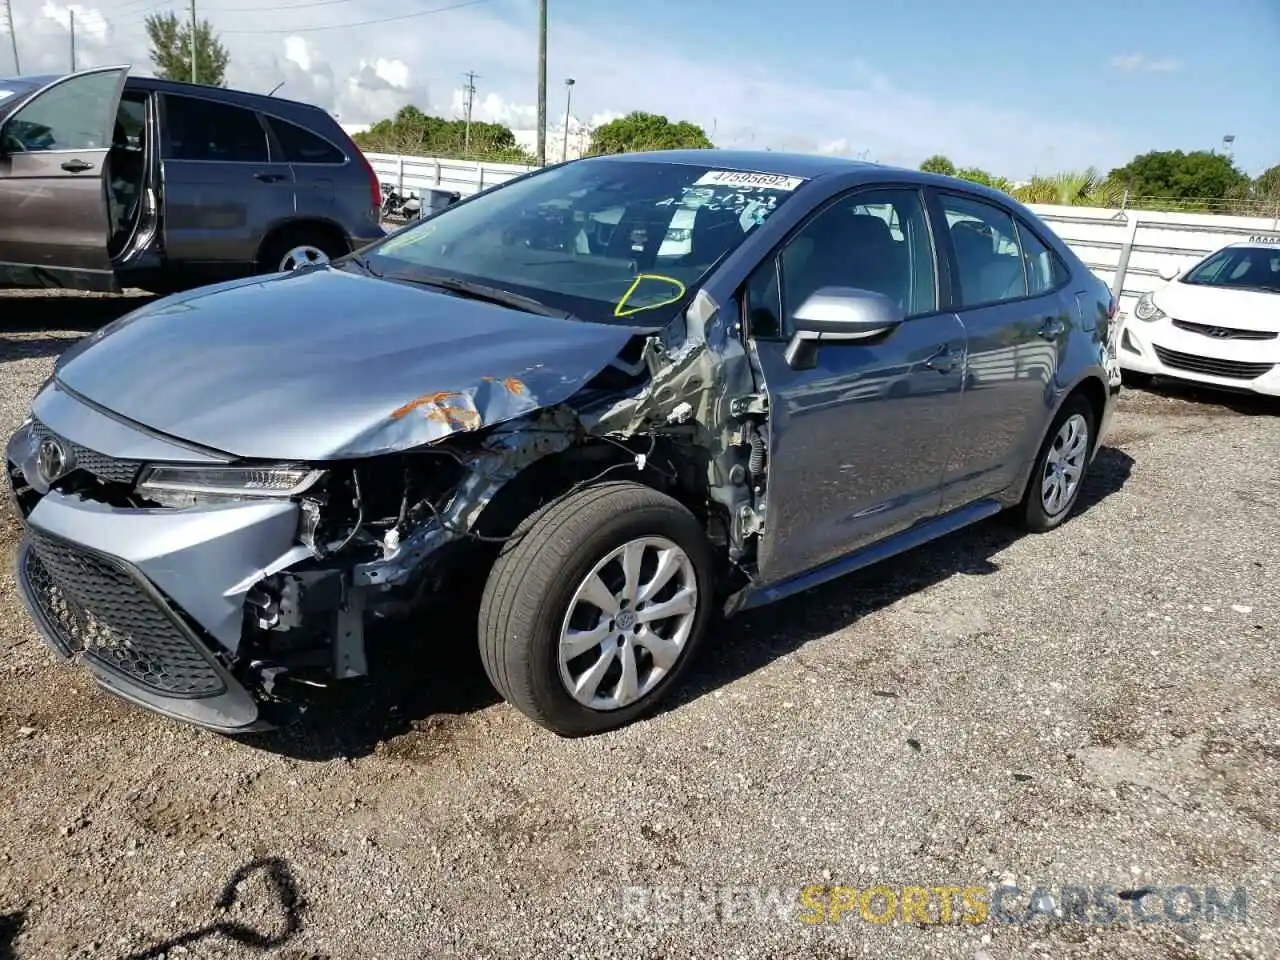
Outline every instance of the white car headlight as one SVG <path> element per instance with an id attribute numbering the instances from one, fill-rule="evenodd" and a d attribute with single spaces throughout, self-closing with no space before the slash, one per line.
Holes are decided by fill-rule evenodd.
<path id="1" fill-rule="evenodd" d="M 1139 298 L 1134 308 L 1133 314 L 1137 319 L 1147 322 L 1153 322 L 1167 316 L 1155 305 L 1152 293 L 1144 293 Z"/>
<path id="2" fill-rule="evenodd" d="M 254 498 L 288 498 L 305 492 L 324 475 L 324 471 L 304 467 L 282 466 L 234 467 L 211 466 L 153 466 L 146 470 L 137 486 L 137 492 L 151 501 L 174 506 L 185 506 L 200 502 Z"/>

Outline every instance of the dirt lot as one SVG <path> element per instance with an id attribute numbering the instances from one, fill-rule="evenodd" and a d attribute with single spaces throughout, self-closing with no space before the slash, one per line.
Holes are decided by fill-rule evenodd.
<path id="1" fill-rule="evenodd" d="M 299 728 L 247 742 L 215 737 L 138 711 L 95 690 L 79 672 L 56 665 L 21 611 L 7 563 L 0 575 L 0 809 L 0 958 L 143 957 L 419 958 L 424 957 L 731 957 L 1226 958 L 1280 957 L 1280 665 L 1280 408 L 1273 404 L 1175 393 L 1129 393 L 1092 475 L 1083 512 L 1054 535 L 1021 538 L 997 521 L 733 623 L 709 644 L 684 698 L 661 716 L 617 734 L 575 743 L 553 739 L 495 700 L 454 626 L 431 624 L 390 637 L 380 656 L 391 677 L 352 693 Z M 1017 888 L 1004 905 L 1017 918 L 1033 903 L 1066 916 L 1021 922 L 943 923 L 869 923 L 855 906 L 840 922 L 814 925 L 740 906 L 754 895 L 809 885 Z M 61 349 L 127 306 L 120 300 L 0 296 L 0 427 L 6 437 Z M 1161 894 L 1174 885 L 1246 892 L 1246 918 L 1172 920 L 1195 912 L 1192 893 Z M 1062 886 L 1116 887 L 1122 923 L 1076 922 Z M 716 917 L 701 910 L 728 887 L 750 887 Z M 0 534 L 9 557 L 20 531 L 6 504 Z"/>

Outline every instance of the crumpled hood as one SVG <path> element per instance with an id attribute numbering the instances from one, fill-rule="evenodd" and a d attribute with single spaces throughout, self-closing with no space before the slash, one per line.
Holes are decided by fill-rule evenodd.
<path id="1" fill-rule="evenodd" d="M 1173 281 L 1155 291 L 1152 300 L 1167 316 L 1190 322 L 1233 328 L 1264 331 L 1280 331 L 1280 294 L 1218 286 L 1191 284 Z"/>
<path id="2" fill-rule="evenodd" d="M 119 320 L 77 344 L 59 363 L 55 375 L 62 384 L 98 405 L 164 434 L 240 457 L 316 461 L 364 456 L 411 448 L 456 433 L 495 424 L 566 400 L 605 367 L 641 329 L 545 317 L 332 268 L 225 283 L 162 299 Z"/>

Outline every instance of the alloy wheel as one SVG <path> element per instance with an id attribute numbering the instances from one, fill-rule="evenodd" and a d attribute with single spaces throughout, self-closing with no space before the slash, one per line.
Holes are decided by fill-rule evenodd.
<path id="1" fill-rule="evenodd" d="M 628 541 L 605 556 L 583 579 L 572 596 L 562 626 L 558 650 L 560 677 L 567 691 L 578 702 L 592 710 L 607 711 L 629 706 L 649 694 L 681 659 L 694 626 L 699 604 L 697 576 L 691 559 L 679 546 L 664 537 L 646 537 Z"/>
<path id="2" fill-rule="evenodd" d="M 294 247 L 287 251 L 282 258 L 279 265 L 279 272 L 288 272 L 303 266 L 329 263 L 329 258 L 324 251 L 312 245 L 303 244 Z"/>
<path id="3" fill-rule="evenodd" d="M 1053 518 L 1070 506 L 1077 492 L 1084 470 L 1089 447 L 1089 426 L 1084 416 L 1076 413 L 1066 419 L 1058 430 L 1046 459 L 1041 488 L 1042 503 L 1046 514 Z"/>

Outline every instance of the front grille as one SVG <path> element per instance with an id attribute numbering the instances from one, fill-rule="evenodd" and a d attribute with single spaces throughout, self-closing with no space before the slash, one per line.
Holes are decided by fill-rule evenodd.
<path id="1" fill-rule="evenodd" d="M 226 688 L 217 671 L 196 644 L 200 642 L 183 626 L 161 597 L 121 562 L 28 527 L 28 544 L 23 574 L 30 597 L 39 608 L 49 628 L 56 632 L 65 647 L 93 660 L 130 681 L 170 697 L 196 698 L 221 694 Z"/>
<path id="2" fill-rule="evenodd" d="M 1263 341 L 1275 339 L 1280 335 L 1275 332 L 1251 330 L 1196 323 L 1176 319 L 1171 322 L 1177 328 L 1217 339 L 1227 340 L 1231 339 L 1257 341 Z"/>
<path id="3" fill-rule="evenodd" d="M 1156 345 L 1155 351 L 1161 363 L 1171 368 L 1229 379 L 1253 380 L 1269 372 L 1276 365 L 1271 363 L 1250 363 L 1205 357 L 1173 351 Z"/>
<path id="4" fill-rule="evenodd" d="M 99 453 L 56 434 L 40 421 L 33 418 L 30 428 L 32 435 L 39 442 L 47 438 L 55 438 L 67 451 L 73 463 L 73 469 L 82 470 L 106 481 L 127 484 L 133 484 L 141 467 L 141 462 L 119 459 Z"/>

